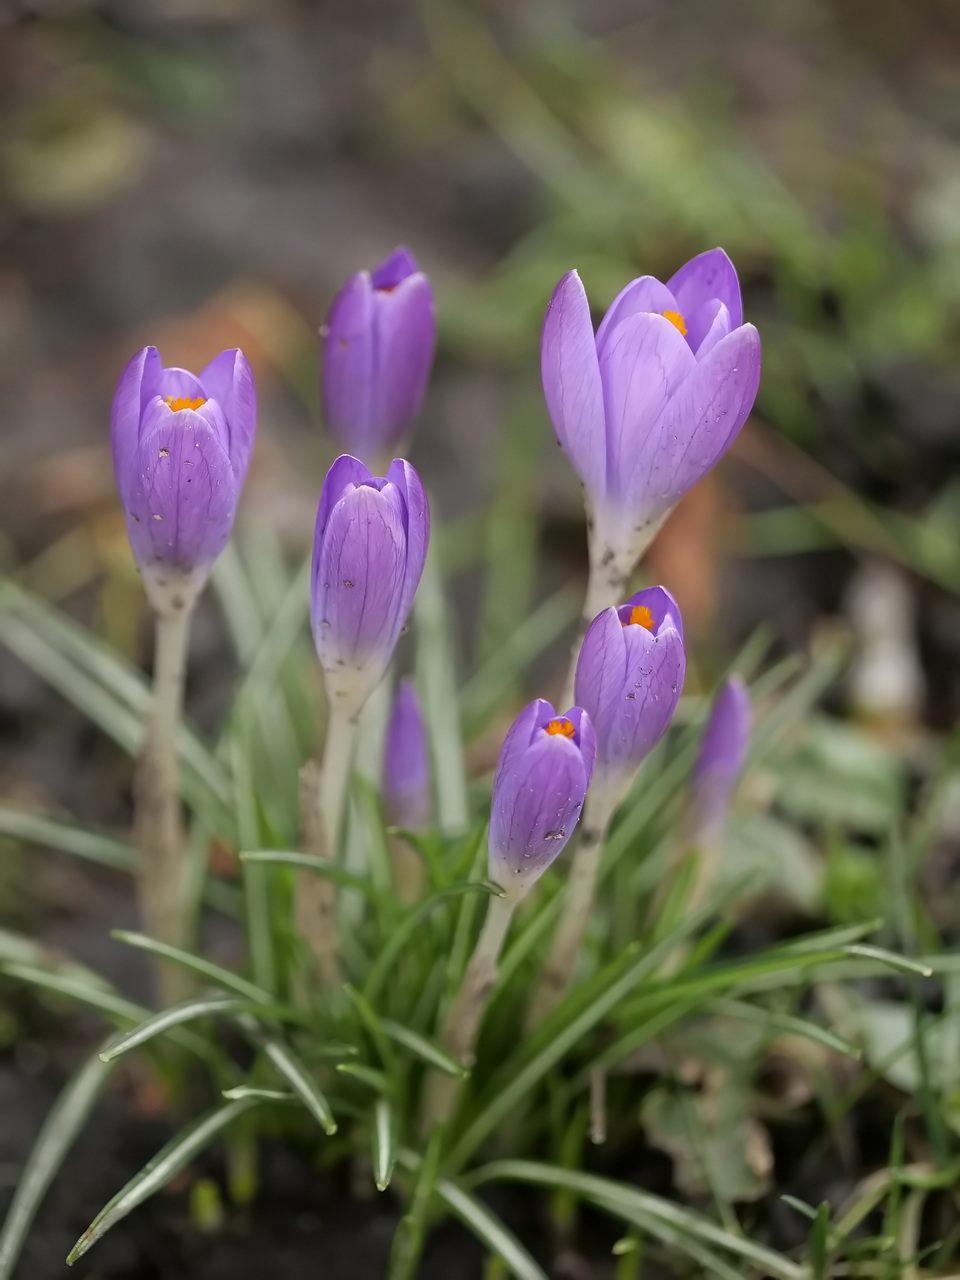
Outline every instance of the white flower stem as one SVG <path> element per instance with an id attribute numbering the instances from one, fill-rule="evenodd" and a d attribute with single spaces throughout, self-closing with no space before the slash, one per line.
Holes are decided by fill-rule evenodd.
<path id="1" fill-rule="evenodd" d="M 517 902 L 517 898 L 495 897 L 490 899 L 484 924 L 457 995 L 446 1017 L 440 1036 L 441 1043 L 454 1059 L 466 1068 L 472 1066 L 476 1041 L 480 1025 L 495 978 L 499 958 Z M 462 1082 L 452 1076 L 432 1071 L 427 1080 L 424 1113 L 424 1130 L 428 1131 L 435 1125 L 449 1119 L 455 1109 Z"/>
<path id="2" fill-rule="evenodd" d="M 601 853 L 611 819 L 618 805 L 622 790 L 595 778 L 586 798 L 581 828 L 565 890 L 561 917 L 527 1013 L 526 1028 L 530 1032 L 555 1008 L 570 984 L 587 929 L 595 898 Z"/>
<path id="3" fill-rule="evenodd" d="M 135 829 L 140 858 L 141 912 L 145 930 L 156 939 L 182 948 L 189 942 L 190 926 L 183 823 L 180 792 L 180 769 L 176 740 L 182 716 L 187 651 L 192 605 L 180 602 L 181 607 L 172 607 L 156 614 L 153 697 L 135 782 Z M 156 970 L 158 994 L 164 1005 L 182 999 L 189 988 L 189 979 L 181 967 L 161 963 Z"/>
<path id="4" fill-rule="evenodd" d="M 334 862 L 338 859 L 340 838 L 349 795 L 357 733 L 357 714 L 339 709 L 334 704 L 329 713 L 322 763 L 308 762 L 300 774 L 301 821 L 304 849 Z M 298 874 L 295 896 L 296 926 L 315 962 L 318 977 L 324 986 L 334 987 L 340 980 L 336 932 L 336 885 L 330 878 L 303 870 Z"/>

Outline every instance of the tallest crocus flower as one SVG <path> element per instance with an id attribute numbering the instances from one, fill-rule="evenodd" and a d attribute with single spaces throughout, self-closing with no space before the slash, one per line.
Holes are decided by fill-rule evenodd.
<path id="1" fill-rule="evenodd" d="M 739 281 L 730 259 L 719 247 L 690 260 L 665 284 L 648 275 L 632 281 L 616 297 L 594 335 L 587 296 L 575 270 L 562 277 L 547 308 L 542 341 L 542 378 L 547 405 L 558 439 L 585 486 L 590 527 L 591 581 L 585 613 L 587 621 L 622 597 L 624 584 L 663 520 L 680 498 L 713 467 L 740 431 L 754 403 L 760 376 L 760 338 L 754 326 L 743 323 Z"/>

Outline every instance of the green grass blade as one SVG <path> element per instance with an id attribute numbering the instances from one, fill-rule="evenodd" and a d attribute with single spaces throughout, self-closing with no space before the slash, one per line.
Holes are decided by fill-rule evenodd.
<path id="1" fill-rule="evenodd" d="M 341 886 L 355 889 L 381 907 L 395 907 L 395 901 L 387 898 L 365 878 L 347 871 L 332 861 L 319 856 L 296 851 L 257 850 L 240 852 L 240 860 L 244 863 L 272 864 L 310 870 L 325 876 Z"/>
<path id="2" fill-rule="evenodd" d="M 181 1131 L 127 1183 L 97 1215 L 78 1241 L 67 1258 L 68 1264 L 72 1264 L 85 1254 L 108 1230 L 170 1181 L 236 1119 L 257 1104 L 255 1099 L 243 1097 L 209 1111 Z"/>
<path id="3" fill-rule="evenodd" d="M 271 992 L 212 962 L 169 944 L 163 943 L 139 933 L 122 930 L 114 930 L 111 935 L 121 942 L 178 964 L 221 987 L 234 992 L 258 1005 L 270 1005 L 275 1002 Z"/>
<path id="4" fill-rule="evenodd" d="M 388 1271 L 388 1280 L 414 1280 L 425 1241 L 427 1222 L 437 1186 L 439 1167 L 445 1129 L 443 1124 L 433 1127 L 422 1159 L 409 1158 L 409 1153 L 405 1153 L 404 1164 L 417 1170 L 407 1212 L 398 1224 L 393 1241 Z"/>
<path id="5" fill-rule="evenodd" d="M 0 835 L 9 836 L 24 842 L 69 853 L 107 867 L 133 872 L 137 854 L 131 846 L 99 833 L 85 829 L 73 823 L 49 818 L 31 811 L 3 804 L 0 808 Z"/>
<path id="6" fill-rule="evenodd" d="M 390 1104 L 384 1097 L 376 1101 L 374 1108 L 374 1122 L 371 1128 L 372 1158 L 375 1183 L 379 1191 L 384 1191 L 390 1185 L 396 1160 L 393 1119 Z"/>
<path id="7" fill-rule="evenodd" d="M 548 1280 L 547 1276 L 523 1246 L 496 1215 L 480 1200 L 455 1182 L 441 1178 L 437 1184 L 437 1196 L 465 1226 L 496 1256 L 502 1260 L 516 1280 Z"/>
<path id="8" fill-rule="evenodd" d="M 276 1070 L 281 1075 L 328 1136 L 332 1136 L 337 1130 L 337 1125 L 327 1099 L 312 1078 L 307 1068 L 293 1050 L 282 1041 L 265 1033 L 252 1018 L 244 1016 L 239 1019 L 241 1025 L 255 1043 L 264 1053 Z"/>
<path id="9" fill-rule="evenodd" d="M 101 1054 L 102 1061 L 109 1062 L 177 1026 L 201 1017 L 233 1013 L 248 1007 L 247 1003 L 234 996 L 213 995 L 188 1000 L 152 1015 L 130 1031 L 112 1042 Z"/>
<path id="10" fill-rule="evenodd" d="M 380 1025 L 386 1035 L 407 1049 L 424 1062 L 446 1074 L 459 1078 L 466 1078 L 470 1073 L 438 1045 L 411 1029 L 386 1018 L 380 1018 Z"/>
<path id="11" fill-rule="evenodd" d="M 137 1023 L 150 1016 L 149 1010 L 126 999 L 106 987 L 83 981 L 76 977 L 54 972 L 33 965 L 10 962 L 0 965 L 0 970 L 8 976 L 92 1007 L 107 1015 L 110 1019 Z"/>
<path id="12" fill-rule="evenodd" d="M 0 1236 L 0 1280 L 11 1280 L 19 1256 L 39 1206 L 74 1141 L 85 1124 L 103 1089 L 111 1071 L 95 1052 L 74 1074 L 60 1093 L 44 1122 L 24 1168 L 10 1204 Z"/>

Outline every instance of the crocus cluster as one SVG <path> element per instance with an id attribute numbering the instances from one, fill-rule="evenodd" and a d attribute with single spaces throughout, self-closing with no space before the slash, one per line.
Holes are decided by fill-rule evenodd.
<path id="1" fill-rule="evenodd" d="M 121 376 L 114 397 L 111 418 L 111 441 L 115 471 L 132 547 L 153 607 L 161 613 L 191 605 L 229 538 L 253 446 L 256 424 L 256 399 L 253 377 L 247 360 L 239 350 L 222 351 L 198 376 L 177 367 L 164 367 L 158 350 L 149 345 L 132 358 Z"/>
<path id="2" fill-rule="evenodd" d="M 760 341 L 755 327 L 743 323 L 739 282 L 732 263 L 720 248 L 691 259 L 665 284 L 648 275 L 632 281 L 617 296 L 594 334 L 587 297 L 577 272 L 568 272 L 559 282 L 547 308 L 543 332 L 541 362 L 544 396 L 557 437 L 585 487 L 590 529 L 593 600 L 587 616 L 613 602 L 656 530 L 679 499 L 717 462 L 740 431 L 754 403 L 760 376 Z"/>

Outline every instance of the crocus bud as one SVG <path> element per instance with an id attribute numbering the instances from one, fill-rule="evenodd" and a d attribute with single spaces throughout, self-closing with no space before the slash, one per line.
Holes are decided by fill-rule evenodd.
<path id="1" fill-rule="evenodd" d="M 640 591 L 621 606 L 607 608 L 593 620 L 584 638 L 576 669 L 576 699 L 590 715 L 596 733 L 598 782 L 621 793 L 629 784 L 637 768 L 665 732 L 676 710 L 684 681 L 685 659 L 681 617 L 674 598 L 663 587 L 655 586 Z"/>
<path id="2" fill-rule="evenodd" d="M 323 364 L 323 408 L 326 425 L 345 447 L 372 463 L 388 454 L 409 432 L 421 406 L 434 356 L 436 337 L 433 297 L 429 281 L 406 248 L 399 248 L 372 272 L 362 271 L 352 276 L 334 300 L 324 333 Z"/>
<path id="3" fill-rule="evenodd" d="M 145 347 L 129 362 L 117 385 L 111 413 L 111 442 L 116 477 L 131 543 L 152 606 L 160 613 L 189 606 L 203 587 L 212 566 L 228 540 L 253 447 L 256 424 L 256 396 L 252 372 L 241 350 L 222 351 L 198 376 L 179 368 L 165 368 L 156 347 Z"/>
<path id="4" fill-rule="evenodd" d="M 331 465 L 322 488 L 315 529 L 310 620 L 331 706 L 351 717 L 358 712 L 385 673 L 410 610 L 425 561 L 429 531 L 429 511 L 418 473 L 406 461 L 394 460 L 385 477 L 375 477 L 358 459 L 344 454 Z"/>
<path id="5" fill-rule="evenodd" d="M 489 873 L 512 900 L 524 896 L 563 849 L 577 824 L 594 768 L 596 756 L 596 736 L 588 715 L 578 706 L 559 716 L 549 702 L 539 699 L 525 708 L 511 726 L 501 749 L 494 782 L 489 839 Z"/>
<path id="6" fill-rule="evenodd" d="M 388 820 L 394 825 L 413 832 L 422 832 L 429 826 L 431 810 L 430 762 L 426 733 L 419 701 L 413 681 L 408 678 L 400 682 L 386 734 L 384 766 L 384 800 Z"/>
<path id="7" fill-rule="evenodd" d="M 691 260 L 665 284 L 647 275 L 629 283 L 613 302 L 594 336 L 586 293 L 575 270 L 561 278 L 547 309 L 542 338 L 542 379 L 547 406 L 559 441 L 585 486 L 590 519 L 592 564 L 605 570 L 612 583 L 624 581 L 673 505 L 721 458 L 742 427 L 754 403 L 760 376 L 760 340 L 753 325 L 743 324 L 739 282 L 730 258 L 718 247 Z"/>
<path id="8" fill-rule="evenodd" d="M 702 739 L 692 778 L 692 843 L 699 845 L 714 841 L 721 835 L 727 819 L 732 794 L 744 762 L 750 731 L 750 701 L 746 687 L 740 677 L 732 676 L 722 685 L 715 699 Z"/>

